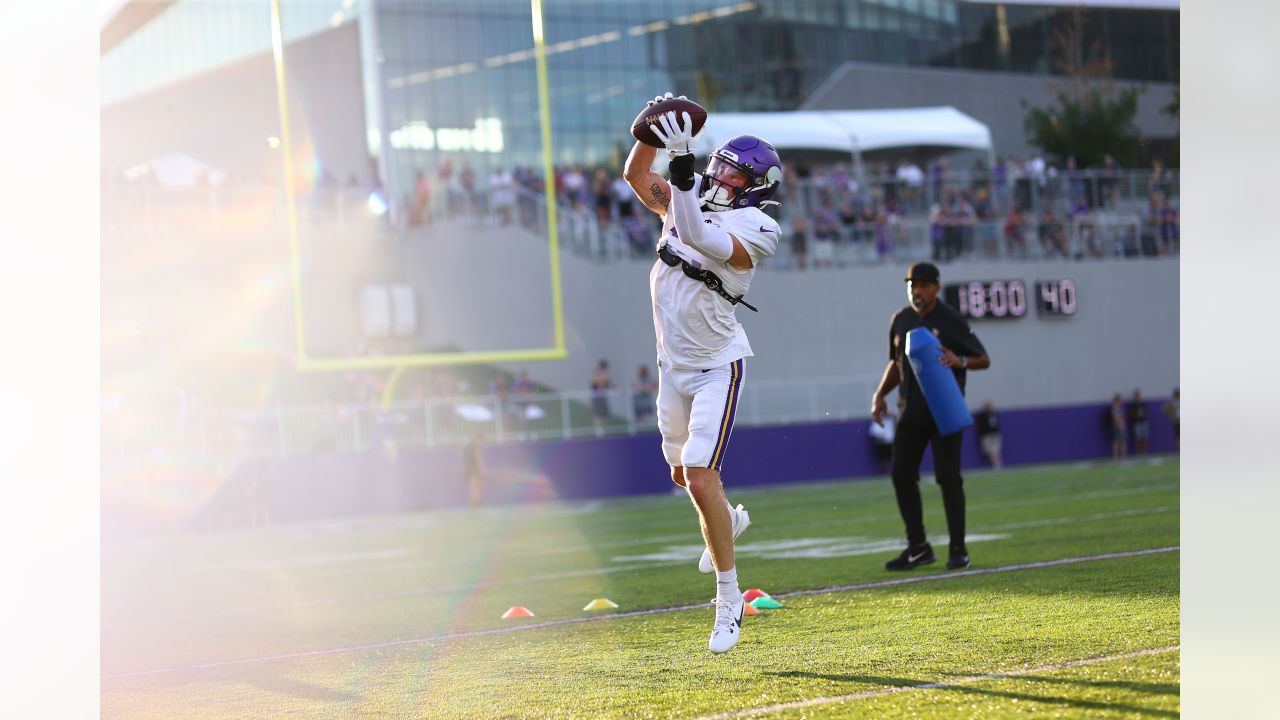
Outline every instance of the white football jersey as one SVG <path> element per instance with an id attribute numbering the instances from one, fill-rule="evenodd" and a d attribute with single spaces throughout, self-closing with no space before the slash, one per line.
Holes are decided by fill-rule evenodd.
<path id="1" fill-rule="evenodd" d="M 682 266 L 670 267 L 659 258 L 651 269 L 650 282 L 658 360 L 665 368 L 706 369 L 722 366 L 753 354 L 744 330 L 735 315 L 735 306 L 703 283 L 685 276 Z M 781 232 L 776 221 L 757 208 L 749 207 L 717 212 L 703 212 L 704 221 L 715 225 L 737 237 L 751 257 L 753 265 L 749 270 L 740 271 L 721 261 L 706 257 L 680 240 L 673 228 L 673 213 L 666 214 L 659 243 L 666 242 L 668 249 L 700 268 L 713 272 L 721 281 L 725 290 L 734 297 L 746 295 L 760 261 L 775 254 Z"/>

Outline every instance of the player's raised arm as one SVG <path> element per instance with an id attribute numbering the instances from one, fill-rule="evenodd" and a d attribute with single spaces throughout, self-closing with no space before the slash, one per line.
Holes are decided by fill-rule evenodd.
<path id="1" fill-rule="evenodd" d="M 629 154 L 624 167 L 624 177 L 644 206 L 661 216 L 665 216 L 671 198 L 668 182 L 659 174 L 651 169 L 658 149 L 637 141 Z"/>
<path id="2" fill-rule="evenodd" d="M 624 178 L 631 186 L 642 204 L 660 216 L 665 216 L 671 199 L 670 189 L 666 180 L 659 174 L 653 171 L 652 166 L 659 148 L 637 141 L 629 154 L 624 167 Z M 665 100 L 674 98 L 672 93 L 668 92 L 647 102 L 647 107 L 651 107 Z"/>

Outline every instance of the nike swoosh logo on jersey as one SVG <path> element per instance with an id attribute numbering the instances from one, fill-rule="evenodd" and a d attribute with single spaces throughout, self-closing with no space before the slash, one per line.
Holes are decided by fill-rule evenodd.
<path id="1" fill-rule="evenodd" d="M 758 229 L 762 232 L 768 232 L 772 233 L 777 231 L 769 229 L 763 226 L 762 226 Z"/>

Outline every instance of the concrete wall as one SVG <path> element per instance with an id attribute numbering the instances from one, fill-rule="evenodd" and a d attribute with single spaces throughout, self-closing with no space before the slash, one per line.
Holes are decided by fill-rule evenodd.
<path id="1" fill-rule="evenodd" d="M 1079 311 L 1073 318 L 1041 319 L 1033 309 L 1022 319 L 975 321 L 972 325 L 993 359 L 991 370 L 971 373 L 967 390 L 973 402 L 990 399 L 1000 407 L 1037 407 L 1103 401 L 1119 390 L 1127 395 L 1136 387 L 1153 397 L 1168 394 L 1179 381 L 1179 260 L 1175 258 L 1066 262 L 971 262 L 942 265 L 943 282 L 1022 279 L 1033 292 L 1035 279 L 1072 278 L 1079 287 Z M 522 231 L 482 226 L 445 225 L 408 238 L 384 274 L 411 282 L 422 293 L 420 342 L 433 345 L 448 340 L 468 351 L 551 345 L 549 256 L 545 242 Z M 761 311 L 737 310 L 757 355 L 747 363 L 747 381 L 881 374 L 887 361 L 889 317 L 907 303 L 902 264 L 800 271 L 771 269 L 766 261 L 758 272 L 749 298 Z M 513 371 L 528 367 L 532 378 L 558 389 L 584 389 L 598 359 L 609 359 L 615 383 L 628 384 L 641 362 L 653 368 L 655 352 L 648 286 L 649 261 L 642 259 L 601 263 L 562 251 L 561 262 L 568 360 L 507 365 Z M 336 346 L 353 328 L 333 321 L 341 315 L 336 310 L 308 323 L 309 338 Z M 356 301 L 353 294 L 326 298 L 334 306 Z"/>
<path id="2" fill-rule="evenodd" d="M 990 399 L 1002 408 L 1059 405 L 1107 399 L 1115 392 L 1144 388 L 1148 395 L 1167 394 L 1179 381 L 1179 274 L 1177 258 L 1121 262 L 1035 263 L 974 263 L 943 266 L 943 282 L 1023 278 L 1031 290 L 1037 278 L 1073 278 L 1079 289 L 1079 311 L 1073 318 L 1045 320 L 1032 313 L 1018 320 L 975 321 L 972 325 L 994 361 L 991 370 L 971 373 L 967 391 L 972 400 Z M 902 279 L 905 268 L 894 265 L 801 272 L 768 270 L 765 264 L 756 277 L 750 296 L 761 312 L 737 311 L 757 355 L 747 363 L 747 381 L 866 374 L 880 376 L 888 360 L 888 319 L 908 301 Z M 638 362 L 653 363 L 655 353 L 647 283 L 648 262 L 595 266 L 575 258 L 565 262 L 566 317 L 573 341 L 570 360 L 530 368 L 534 375 L 562 388 L 584 388 L 597 358 L 610 359 L 616 381 L 628 382 Z"/>
<path id="3" fill-rule="evenodd" d="M 1026 112 L 1018 101 L 1023 98 L 1034 107 L 1044 107 L 1052 101 L 1051 84 L 1062 80 L 1054 76 L 1016 73 L 939 69 L 849 62 L 843 65 L 801 105 L 800 110 L 871 109 L 950 105 L 989 126 L 997 155 L 1025 154 L 1033 150 L 1026 142 L 1023 122 Z M 1136 125 L 1145 136 L 1153 138 L 1172 138 L 1178 134 L 1177 122 L 1160 110 L 1172 100 L 1175 85 L 1165 83 L 1143 83 L 1116 81 L 1117 87 L 1146 86 L 1146 91 L 1140 95 Z"/>

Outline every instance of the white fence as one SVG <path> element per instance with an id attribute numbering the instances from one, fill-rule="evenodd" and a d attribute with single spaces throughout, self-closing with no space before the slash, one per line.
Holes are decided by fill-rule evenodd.
<path id="1" fill-rule="evenodd" d="M 988 219 L 964 221 L 964 232 L 981 238 L 983 242 L 967 245 L 961 259 L 1033 259 L 1063 255 L 1071 259 L 1129 257 L 1177 252 L 1177 243 L 1160 242 L 1163 230 L 1144 215 L 1150 197 L 1168 198 L 1178 207 L 1180 173 L 1169 169 L 1157 178 L 1149 171 L 1126 171 L 1110 174 L 1089 170 L 1037 178 L 1019 177 L 997 184 L 989 173 L 949 172 L 945 180 L 908 188 L 891 176 L 869 177 L 857 191 L 828 177 L 804 179 L 784 185 L 780 218 L 786 234 L 779 260 L 770 265 L 781 269 L 811 266 L 812 250 L 804 264 L 793 258 L 790 240 L 796 219 L 808 220 L 812 245 L 814 220 L 827 199 L 837 213 L 848 200 L 860 211 L 865 203 L 879 212 L 892 197 L 899 211 L 880 214 L 881 220 L 841 226 L 837 232 L 835 264 L 901 263 L 936 257 L 928 213 L 937 204 L 982 192 L 990 192 Z M 185 231 L 196 219 L 211 226 L 266 219 L 282 231 L 286 228 L 287 208 L 284 192 L 270 185 L 194 189 L 110 185 L 103 188 L 103 224 L 106 231 L 119 227 L 162 235 Z M 575 204 L 563 196 L 558 199 L 559 233 L 563 247 L 576 254 L 604 261 L 651 253 L 658 226 L 653 214 L 641 212 L 624 223 L 612 205 L 602 223 L 589 196 Z M 390 224 L 390 216 L 374 213 L 367 188 L 318 188 L 297 199 L 298 220 L 312 233 L 365 234 L 403 232 L 414 211 L 401 212 L 401 227 Z M 441 207 L 445 193 L 436 192 L 435 219 L 497 224 L 502 221 L 480 188 L 458 207 Z M 538 235 L 546 234 L 545 200 L 541 194 L 519 186 L 507 220 Z M 1065 225 L 1069 252 L 1045 249 L 1038 239 L 1038 223 L 1043 209 L 1050 208 Z M 1025 243 L 1007 242 L 1003 233 L 1004 220 L 1015 205 L 1026 215 Z M 1072 201 L 1086 198 L 1090 213 L 1087 220 L 1071 219 Z"/>
<path id="2" fill-rule="evenodd" d="M 197 418 L 196 456 L 214 461 L 231 457 L 282 456 L 333 450 L 343 451 L 460 445 L 477 436 L 487 442 L 555 439 L 657 432 L 651 399 L 638 407 L 636 394 L 629 388 L 615 388 L 597 395 L 590 390 L 518 395 L 503 399 L 490 395 L 392 403 L 388 406 L 343 404 L 206 411 Z M 868 375 L 795 380 L 746 382 L 738 406 L 735 424 L 747 426 L 834 421 L 867 416 L 878 377 Z M 598 419 L 592 409 L 602 403 L 606 414 Z"/>

